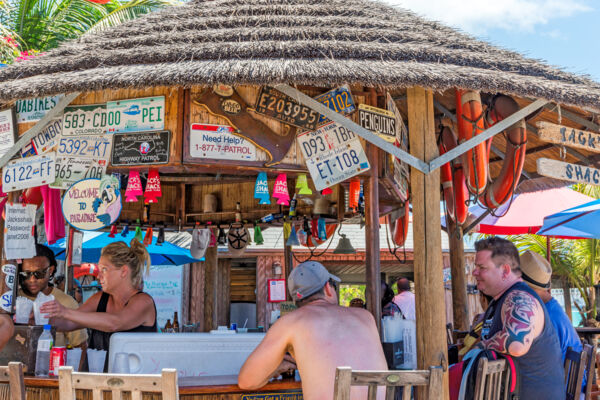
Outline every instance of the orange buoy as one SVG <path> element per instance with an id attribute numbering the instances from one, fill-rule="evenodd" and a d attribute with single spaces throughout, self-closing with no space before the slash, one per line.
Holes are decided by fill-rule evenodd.
<path id="1" fill-rule="evenodd" d="M 441 180 L 447 212 L 450 218 L 460 224 L 465 222 L 468 212 L 467 202 L 469 198 L 469 193 L 465 181 L 465 176 L 463 168 L 462 159 L 459 157 L 443 165 L 441 169 Z M 456 138 L 452 130 L 445 125 L 440 132 L 441 138 L 439 147 L 441 155 L 454 148 L 457 144 Z"/>
<path id="2" fill-rule="evenodd" d="M 86 263 L 73 267 L 73 274 L 74 278 L 80 278 L 81 276 L 90 275 L 96 277 L 98 277 L 99 273 L 99 269 L 97 265 L 97 264 Z"/>
<path id="3" fill-rule="evenodd" d="M 388 225 L 392 234 L 393 241 L 396 246 L 401 246 L 405 243 L 407 236 L 408 232 L 409 218 L 409 202 L 408 200 L 404 202 L 404 208 L 400 210 L 403 212 L 398 218 L 394 220 L 393 217 L 388 216 Z"/>
<path id="4" fill-rule="evenodd" d="M 459 143 L 469 140 L 485 130 L 484 115 L 479 92 L 456 89 L 456 115 L 457 119 Z M 481 143 L 472 149 L 466 152 L 463 156 L 463 163 L 465 167 L 465 173 L 467 186 L 469 191 L 477 195 L 482 194 L 486 188 L 487 180 L 487 152 L 485 143 Z"/>
<path id="5" fill-rule="evenodd" d="M 480 202 L 486 207 L 495 209 L 506 202 L 510 199 L 519 181 L 526 155 L 526 147 L 527 137 L 525 120 L 523 119 L 504 131 L 507 142 L 505 156 L 500 173 L 487 188 L 483 195 L 479 197 Z M 498 95 L 493 98 L 488 114 L 487 123 L 492 126 L 519 110 L 520 108 L 516 101 L 511 97 L 504 95 Z"/>

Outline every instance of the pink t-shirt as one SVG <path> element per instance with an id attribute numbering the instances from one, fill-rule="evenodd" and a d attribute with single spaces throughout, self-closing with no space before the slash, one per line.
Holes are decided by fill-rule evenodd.
<path id="1" fill-rule="evenodd" d="M 403 291 L 405 292 L 400 293 L 394 297 L 393 301 L 398 305 L 402 312 L 406 319 L 416 320 L 415 303 L 415 296 L 412 292 L 408 291 Z"/>

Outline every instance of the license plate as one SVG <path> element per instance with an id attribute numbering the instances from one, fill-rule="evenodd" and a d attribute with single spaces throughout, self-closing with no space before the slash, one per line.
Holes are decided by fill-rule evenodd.
<path id="1" fill-rule="evenodd" d="M 366 155 L 358 137 L 351 131 L 333 122 L 314 131 L 301 133 L 298 137 L 298 141 L 309 171 L 317 190 L 322 190 L 368 170 L 370 166 Z"/>
<path id="2" fill-rule="evenodd" d="M 46 184 L 53 183 L 55 176 L 55 152 L 52 153 L 9 161 L 2 171 L 2 189 L 6 192 L 25 189 Z"/>
<path id="3" fill-rule="evenodd" d="M 358 113 L 359 124 L 364 128 L 374 133 L 385 140 L 392 143 L 396 141 L 396 115 L 391 111 L 363 104 L 359 104 Z"/>
<path id="4" fill-rule="evenodd" d="M 298 103 L 294 99 L 279 91 L 269 86 L 263 86 L 259 94 L 255 109 L 257 113 L 263 114 L 288 124 L 294 125 L 309 130 L 314 130 L 317 126 L 317 122 L 320 117 L 320 114 L 306 106 Z"/>
<path id="5" fill-rule="evenodd" d="M 39 133 L 33 137 L 32 141 L 21 150 L 21 157 L 28 157 L 34 155 L 39 155 L 54 151 L 60 137 L 62 129 L 62 120 L 59 118 L 51 120 L 45 128 Z"/>
<path id="6" fill-rule="evenodd" d="M 96 104 L 98 105 L 70 106 L 65 108 L 63 118 L 63 126 L 62 135 L 65 136 L 90 135 L 101 135 L 106 133 L 107 117 L 106 104 Z"/>
<path id="7" fill-rule="evenodd" d="M 314 98 L 316 100 L 322 103 L 334 111 L 340 113 L 347 115 L 355 111 L 356 107 L 349 88 L 345 85 L 329 91 Z M 318 123 L 322 123 L 329 120 L 325 116 L 321 115 Z"/>
<path id="8" fill-rule="evenodd" d="M 55 166 L 55 179 L 54 183 L 49 185 L 51 188 L 67 189 L 74 183 L 82 179 L 91 178 L 100 179 L 106 172 L 107 164 L 107 160 L 84 159 L 71 157 L 57 156 Z"/>
<path id="9" fill-rule="evenodd" d="M 133 132 L 156 131 L 164 129 L 165 109 L 165 96 L 157 96 L 157 97 L 112 101 L 107 103 L 107 133 L 122 133 Z"/>
<path id="10" fill-rule="evenodd" d="M 105 159 L 110 157 L 112 141 L 112 135 L 103 135 L 101 136 L 84 136 L 62 137 L 59 142 L 57 150 L 58 155 L 65 156 L 90 157 Z"/>

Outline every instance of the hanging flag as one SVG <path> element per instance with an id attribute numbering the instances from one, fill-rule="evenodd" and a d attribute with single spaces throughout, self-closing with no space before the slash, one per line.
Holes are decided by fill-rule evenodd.
<path id="1" fill-rule="evenodd" d="M 264 242 L 264 238 L 263 238 L 261 229 L 259 225 L 255 222 L 254 225 L 254 240 L 255 244 L 260 245 L 262 245 Z"/>
<path id="2" fill-rule="evenodd" d="M 154 203 L 158 202 L 157 198 L 162 196 L 161 184 L 159 174 L 157 169 L 150 169 L 144 192 L 144 200 L 145 204 Z"/>
<path id="3" fill-rule="evenodd" d="M 290 198 L 287 185 L 287 177 L 285 173 L 283 173 L 278 175 L 277 180 L 276 178 L 273 194 L 274 198 L 278 199 L 278 204 L 289 205 Z"/>
<path id="4" fill-rule="evenodd" d="M 126 191 L 125 192 L 126 202 L 134 202 L 138 201 L 137 196 L 143 195 L 142 183 L 140 178 L 139 171 L 135 170 L 130 170 Z"/>
<path id="5" fill-rule="evenodd" d="M 255 185 L 254 198 L 258 199 L 260 200 L 259 204 L 270 204 L 270 198 L 268 185 L 268 181 L 266 172 L 260 172 L 257 177 Z"/>
<path id="6" fill-rule="evenodd" d="M 309 188 L 306 174 L 299 174 L 297 178 L 295 188 L 299 190 L 298 194 L 303 195 L 312 195 L 312 190 Z"/>
<path id="7" fill-rule="evenodd" d="M 289 246 L 299 246 L 300 244 L 296 231 L 295 226 L 292 225 L 291 228 L 290 234 L 288 240 L 286 241 L 286 245 Z"/>

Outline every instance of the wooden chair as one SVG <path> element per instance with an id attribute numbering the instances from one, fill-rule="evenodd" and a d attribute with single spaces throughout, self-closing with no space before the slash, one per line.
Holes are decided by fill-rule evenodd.
<path id="1" fill-rule="evenodd" d="M 596 345 L 593 346 L 588 344 L 584 344 L 583 348 L 583 352 L 585 352 L 587 360 L 586 365 L 586 371 L 585 373 L 587 378 L 586 381 L 585 399 L 591 399 L 595 377 L 596 367 Z"/>
<path id="2" fill-rule="evenodd" d="M 0 366 L 0 382 L 4 383 L 7 382 L 9 383 L 10 396 L 10 400 L 25 400 L 25 390 L 23 370 L 23 364 L 20 362 L 11 362 L 6 366 Z"/>
<path id="3" fill-rule="evenodd" d="M 410 399 L 411 391 L 412 386 L 428 386 L 428 398 L 441 398 L 443 390 L 442 387 L 442 376 L 443 372 L 441 367 L 431 367 L 427 370 L 395 371 L 354 371 L 349 367 L 337 367 L 334 388 L 334 400 L 350 400 L 350 386 L 368 386 L 368 400 L 376 400 L 377 386 L 386 386 L 386 400 L 394 400 L 395 387 L 403 386 L 403 399 Z"/>
<path id="4" fill-rule="evenodd" d="M 566 354 L 564 367 L 565 371 L 566 395 L 566 400 L 579 400 L 581 392 L 581 386 L 587 360 L 587 353 L 584 351 L 578 352 L 569 347 Z"/>
<path id="5" fill-rule="evenodd" d="M 491 361 L 484 357 L 481 357 L 478 363 L 474 395 L 474 400 L 504 400 L 508 398 L 509 388 L 509 373 L 508 375 L 506 360 L 503 359 Z"/>
<path id="6" fill-rule="evenodd" d="M 131 400 L 142 400 L 142 392 L 161 393 L 163 400 L 179 400 L 177 372 L 176 369 L 163 369 L 161 375 L 108 374 L 94 373 L 74 373 L 72 367 L 59 367 L 59 400 L 70 400 L 75 399 L 75 389 L 92 390 L 93 400 L 103 400 L 103 392 L 108 391 L 112 392 L 112 400 L 122 400 L 122 392 L 131 392 Z"/>

